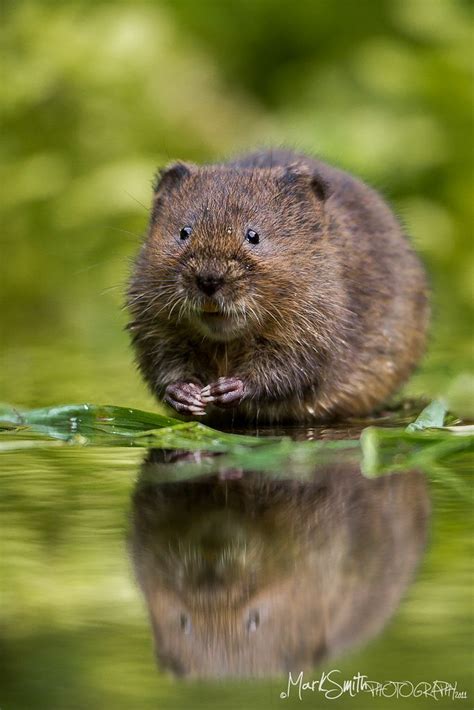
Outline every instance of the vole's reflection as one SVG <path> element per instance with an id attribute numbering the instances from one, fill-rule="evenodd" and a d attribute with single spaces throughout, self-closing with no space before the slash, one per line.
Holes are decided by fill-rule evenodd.
<path id="1" fill-rule="evenodd" d="M 132 547 L 135 570 L 149 610 L 158 662 L 178 674 L 200 676 L 266 676 L 307 669 L 376 634 L 394 612 L 415 571 L 425 544 L 429 504 L 424 477 L 416 472 L 396 474 L 373 480 L 364 479 L 355 463 L 316 464 L 309 480 L 277 479 L 252 471 L 239 478 L 210 475 L 180 482 L 159 482 L 168 466 L 159 452 L 151 452 L 142 468 L 142 476 L 134 493 Z"/>

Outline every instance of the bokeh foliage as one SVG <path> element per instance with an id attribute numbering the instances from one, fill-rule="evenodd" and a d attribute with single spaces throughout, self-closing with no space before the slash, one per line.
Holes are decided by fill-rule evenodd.
<path id="1" fill-rule="evenodd" d="M 431 348 L 423 369 L 410 385 L 411 391 L 431 395 L 448 394 L 457 410 L 465 406 L 470 379 L 466 373 L 474 275 L 472 252 L 472 124 L 471 120 L 472 18 L 469 3 L 458 0 L 341 0 L 300 0 L 290 5 L 280 0 L 173 0 L 125 2 L 86 1 L 42 2 L 19 0 L 4 3 L 2 107 L 4 128 L 2 171 L 2 332 L 3 350 L 1 399 L 29 406 L 88 400 L 150 408 L 151 402 L 132 367 L 121 307 L 129 262 L 146 227 L 151 179 L 156 167 L 172 159 L 209 160 L 260 145 L 284 144 L 315 153 L 359 174 L 387 195 L 406 224 L 431 273 L 434 295 L 434 322 Z"/>

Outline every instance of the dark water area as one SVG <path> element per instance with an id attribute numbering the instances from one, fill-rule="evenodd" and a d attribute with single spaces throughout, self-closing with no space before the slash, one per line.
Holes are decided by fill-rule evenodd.
<path id="1" fill-rule="evenodd" d="M 446 481 L 434 471 L 408 470 L 370 479 L 361 474 L 358 448 L 315 455 L 298 466 L 253 471 L 251 465 L 234 467 L 207 453 L 115 448 L 44 448 L 2 453 L 1 536 L 1 707 L 18 709 L 189 708 L 223 708 L 347 707 L 356 708 L 472 707 L 472 503 L 469 482 L 472 471 L 463 456 L 449 463 Z M 292 430 L 294 439 L 311 439 L 314 431 Z M 342 429 L 331 436 L 348 439 L 348 429 Z M 390 681 L 407 681 L 402 685 L 376 685 Z M 447 485 L 448 479 L 462 481 L 462 486 Z"/>

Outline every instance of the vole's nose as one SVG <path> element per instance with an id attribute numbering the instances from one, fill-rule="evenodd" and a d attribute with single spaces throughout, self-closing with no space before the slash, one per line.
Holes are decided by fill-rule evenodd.
<path id="1" fill-rule="evenodd" d="M 212 296 L 221 287 L 224 282 L 224 278 L 216 274 L 210 273 L 203 273 L 196 276 L 196 282 L 199 289 L 207 296 Z"/>

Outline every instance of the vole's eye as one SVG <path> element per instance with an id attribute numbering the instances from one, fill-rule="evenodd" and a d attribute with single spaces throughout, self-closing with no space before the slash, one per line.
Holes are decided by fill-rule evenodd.
<path id="1" fill-rule="evenodd" d="M 248 229 L 246 233 L 246 239 L 249 243 L 254 244 L 254 245 L 259 243 L 259 234 L 255 231 L 251 229 Z"/>
<path id="2" fill-rule="evenodd" d="M 181 228 L 179 235 L 180 233 L 180 238 L 181 240 L 185 240 L 189 238 L 192 232 L 192 228 L 188 226 Z"/>

